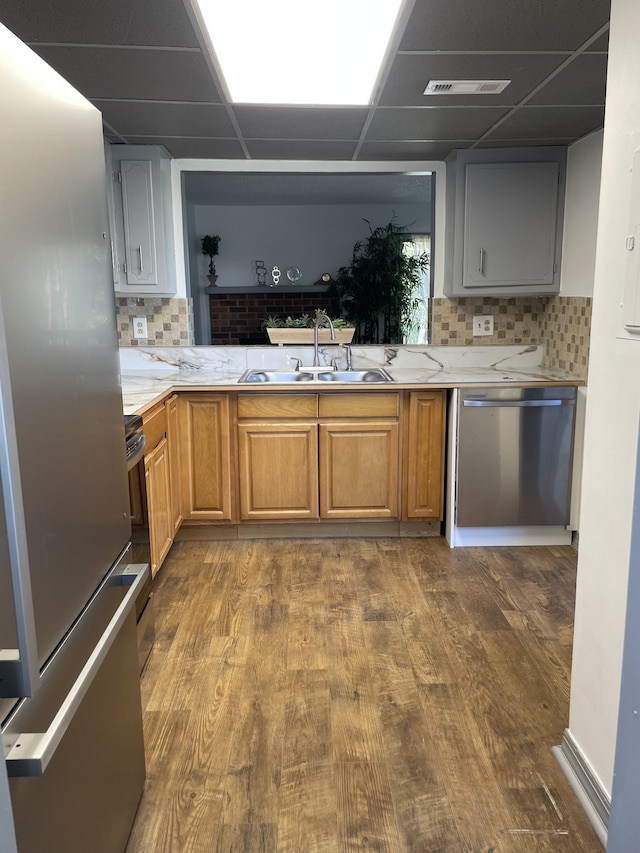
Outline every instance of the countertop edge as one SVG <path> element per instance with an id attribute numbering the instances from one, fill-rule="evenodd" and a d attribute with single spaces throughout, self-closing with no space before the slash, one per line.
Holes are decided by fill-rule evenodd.
<path id="1" fill-rule="evenodd" d="M 586 380 L 574 377 L 552 379 L 538 378 L 528 378 L 504 380 L 432 381 L 434 382 L 397 380 L 387 383 L 383 383 L 355 385 L 348 382 L 329 383 L 320 381 L 304 383 L 304 389 L 297 383 L 278 383 L 274 385 L 258 385 L 251 383 L 239 383 L 237 378 L 219 382 L 191 384 L 183 382 L 175 383 L 172 377 L 151 380 L 159 386 L 156 394 L 143 402 L 129 400 L 136 392 L 127 392 L 124 387 L 126 383 L 126 374 L 123 374 L 123 404 L 124 414 L 133 414 L 144 415 L 175 393 L 188 392 L 226 392 L 239 391 L 257 393 L 288 391 L 308 392 L 338 393 L 347 390 L 351 393 L 412 390 L 448 390 L 490 386 L 498 388 L 506 387 L 513 388 L 542 386 L 549 387 L 586 387 Z"/>

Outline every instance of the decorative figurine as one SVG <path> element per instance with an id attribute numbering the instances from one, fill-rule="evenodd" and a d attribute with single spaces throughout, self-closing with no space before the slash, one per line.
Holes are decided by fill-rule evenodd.
<path id="1" fill-rule="evenodd" d="M 281 274 L 281 272 L 278 266 L 274 266 L 272 270 L 271 274 L 273 281 L 273 286 L 277 286 L 279 282 Z"/>
<path id="2" fill-rule="evenodd" d="M 257 260 L 255 263 L 255 268 L 256 274 L 258 281 L 258 285 L 263 286 L 266 284 L 266 279 L 268 272 L 263 260 Z"/>

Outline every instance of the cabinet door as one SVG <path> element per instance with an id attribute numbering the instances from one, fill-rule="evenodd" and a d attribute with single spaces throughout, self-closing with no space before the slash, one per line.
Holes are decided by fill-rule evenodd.
<path id="1" fill-rule="evenodd" d="M 149 526 L 149 537 L 152 575 L 156 574 L 171 546 L 173 539 L 173 532 L 170 520 L 170 495 L 168 443 L 165 436 L 151 452 L 145 456 L 145 473 Z"/>
<path id="2" fill-rule="evenodd" d="M 442 519 L 444 475 L 444 441 L 445 437 L 444 404 L 444 392 L 439 391 L 431 392 L 410 392 L 408 407 L 408 422 L 405 453 L 405 484 L 404 519 L 433 518 Z"/>
<path id="3" fill-rule="evenodd" d="M 122 160 L 120 166 L 122 189 L 125 245 L 126 279 L 128 285 L 158 286 L 161 284 L 158 274 L 158 247 L 157 243 L 161 230 L 156 220 L 156 212 L 157 202 L 154 198 L 154 190 L 152 180 L 152 164 L 150 160 Z"/>
<path id="4" fill-rule="evenodd" d="M 529 163 L 469 164 L 466 169 L 462 283 L 464 288 L 511 287 L 542 286 L 552 290 L 556 279 L 555 258 L 559 166 L 553 162 Z"/>
<path id="5" fill-rule="evenodd" d="M 226 394 L 218 395 L 202 392 L 195 394 L 181 394 L 179 399 L 180 469 L 180 495 L 183 519 L 234 521 L 234 509 L 231 472 L 231 450 L 229 400 Z"/>
<path id="6" fill-rule="evenodd" d="M 298 421 L 273 423 L 240 423 L 238 429 L 239 453 L 240 511 L 242 520 L 279 519 L 316 519 L 318 515 L 318 487 L 317 462 L 318 456 L 317 423 Z"/>
<path id="7" fill-rule="evenodd" d="M 396 518 L 398 513 L 398 423 L 394 421 L 353 421 L 320 424 L 320 514 L 322 518 Z"/>
<path id="8" fill-rule="evenodd" d="M 175 394 L 165 403 L 167 415 L 167 431 L 169 462 L 170 486 L 171 501 L 170 506 L 170 521 L 172 529 L 172 533 L 174 537 L 182 522 L 182 517 L 180 495 L 180 440 L 178 420 L 178 398 Z"/>

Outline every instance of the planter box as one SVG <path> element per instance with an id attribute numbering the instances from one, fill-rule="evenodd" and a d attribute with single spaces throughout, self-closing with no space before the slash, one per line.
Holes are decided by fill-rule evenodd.
<path id="1" fill-rule="evenodd" d="M 284 345 L 312 345 L 314 341 L 314 330 L 311 328 L 266 328 L 271 344 Z M 346 344 L 350 343 L 353 337 L 355 329 L 350 327 L 350 328 L 335 329 L 335 340 L 331 339 L 330 329 L 322 327 L 318 331 L 318 339 L 321 344 Z"/>

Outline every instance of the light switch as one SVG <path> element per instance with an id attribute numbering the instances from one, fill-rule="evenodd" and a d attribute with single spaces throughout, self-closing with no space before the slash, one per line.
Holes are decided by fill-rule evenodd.
<path id="1" fill-rule="evenodd" d="M 486 336 L 494 334 L 494 319 L 493 315 L 477 315 L 473 317 L 473 336 Z"/>

